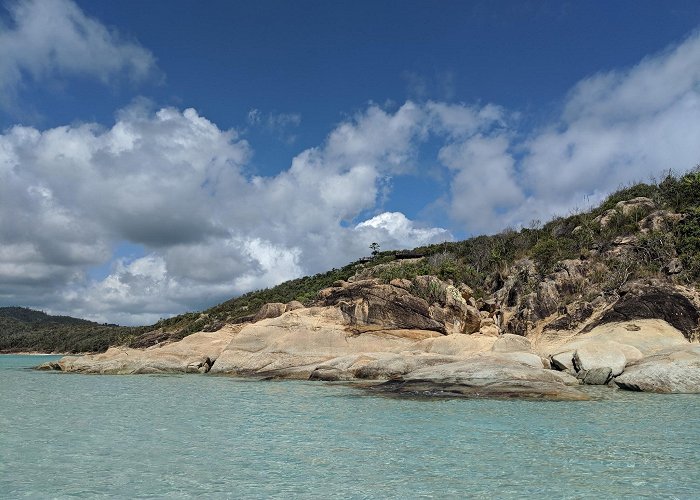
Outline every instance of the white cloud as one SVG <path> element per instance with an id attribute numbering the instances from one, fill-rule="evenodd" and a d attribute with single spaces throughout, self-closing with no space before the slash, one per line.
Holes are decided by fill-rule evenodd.
<path id="1" fill-rule="evenodd" d="M 337 127 L 323 146 L 304 151 L 294 158 L 290 168 L 270 177 L 246 177 L 243 168 L 250 155 L 250 147 L 232 130 L 222 130 L 192 109 L 165 108 L 153 113 L 138 104 L 120 112 L 111 129 L 88 123 L 43 130 L 18 125 L 0 136 L 0 234 L 4 245 L 13 251 L 0 252 L 0 279 L 3 301 L 27 304 L 107 321 L 141 322 L 222 301 L 240 293 L 343 264 L 366 253 L 369 242 L 379 240 L 398 246 L 416 246 L 438 235 L 444 240 L 445 231 L 414 227 L 407 219 L 359 230 L 348 225 L 361 214 L 375 209 L 383 181 L 395 170 L 403 170 L 402 160 L 409 161 L 414 148 L 409 130 L 420 130 L 420 124 L 412 122 L 406 111 L 425 116 L 410 103 L 393 114 L 374 107 Z M 87 271 L 112 259 L 112 249 L 122 240 L 144 247 L 147 255 L 127 262 L 118 257 L 110 274 L 100 281 L 89 280 Z M 363 148 L 358 141 L 367 135 L 365 128 L 371 129 L 375 143 Z M 48 296 L 36 292 L 40 290 L 53 290 Z M 348 137 L 350 146 L 342 144 L 342 136 Z"/>
<path id="2" fill-rule="evenodd" d="M 608 193 L 629 182 L 647 181 L 669 168 L 683 170 L 697 164 L 700 159 L 700 36 L 696 33 L 679 45 L 647 58 L 632 68 L 594 75 L 576 84 L 565 102 L 560 119 L 519 139 L 515 129 L 493 131 L 486 139 L 471 137 L 446 146 L 441 152 L 441 159 L 450 169 L 460 164 L 451 186 L 450 212 L 456 222 L 469 231 L 496 231 L 510 225 L 522 225 L 533 219 L 545 220 L 598 202 Z M 491 145 L 487 155 L 474 155 L 474 141 L 484 142 Z M 485 144 L 477 148 L 483 153 Z"/>
<path id="3" fill-rule="evenodd" d="M 504 224 L 503 214 L 520 207 L 524 199 L 521 189 L 517 184 L 515 172 L 515 162 L 508 150 L 509 142 L 506 136 L 500 135 L 486 137 L 478 134 L 464 141 L 450 144 L 442 148 L 439 153 L 439 158 L 454 174 L 450 188 L 451 203 L 449 212 L 452 219 L 462 226 L 477 234 L 490 231 L 496 225 Z"/>
<path id="4" fill-rule="evenodd" d="M 401 212 L 385 212 L 359 223 L 355 226 L 355 230 L 363 241 L 378 242 L 383 249 L 401 249 L 452 240 L 452 236 L 446 229 L 430 227 L 424 228 L 418 227 Z"/>
<path id="5" fill-rule="evenodd" d="M 25 0 L 9 4 L 10 26 L 0 26 L 0 104 L 11 105 L 19 86 L 25 83 L 25 74 L 35 81 L 64 76 L 92 76 L 106 83 L 120 75 L 126 75 L 134 80 L 140 80 L 152 75 L 155 70 L 155 59 L 151 53 L 134 42 L 124 40 L 116 32 L 109 30 L 97 20 L 89 17 L 71 0 Z"/>

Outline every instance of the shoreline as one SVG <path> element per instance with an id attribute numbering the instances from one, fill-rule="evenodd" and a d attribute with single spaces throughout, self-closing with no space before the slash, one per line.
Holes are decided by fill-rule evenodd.
<path id="1" fill-rule="evenodd" d="M 0 355 L 13 355 L 36 356 L 64 356 L 75 355 L 77 356 L 87 354 L 93 354 L 91 353 L 74 353 L 76 354 L 68 353 L 51 353 L 32 351 L 19 351 L 15 352 L 0 352 Z"/>

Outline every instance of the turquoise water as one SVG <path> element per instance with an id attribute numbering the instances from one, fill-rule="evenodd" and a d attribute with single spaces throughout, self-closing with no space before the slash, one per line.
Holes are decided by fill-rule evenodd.
<path id="1" fill-rule="evenodd" d="M 261 382 L 199 375 L 167 376 L 95 376 L 40 372 L 25 369 L 46 359 L 26 356 L 0 356 L 0 498 L 190 497 L 206 495 L 219 498 L 512 498 L 552 496 L 558 498 L 697 498 L 700 491 L 700 396 L 684 395 L 665 396 L 599 390 L 596 401 L 571 403 L 486 400 L 417 400 L 380 397 L 353 388 L 315 382 Z"/>

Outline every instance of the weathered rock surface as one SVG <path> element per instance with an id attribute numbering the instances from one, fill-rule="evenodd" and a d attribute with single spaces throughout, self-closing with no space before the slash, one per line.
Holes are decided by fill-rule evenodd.
<path id="1" fill-rule="evenodd" d="M 612 377 L 620 375 L 628 365 L 635 363 L 647 356 L 664 349 L 685 348 L 689 343 L 681 332 L 662 320 L 639 320 L 632 323 L 612 323 L 598 326 L 588 333 L 575 336 L 567 342 L 550 345 L 538 345 L 538 349 L 544 356 L 548 356 L 553 368 L 564 371 L 577 377 L 585 383 L 595 385 L 608 383 Z"/>
<path id="2" fill-rule="evenodd" d="M 451 333 L 473 333 L 479 329 L 480 319 L 478 312 L 473 306 L 469 305 L 457 288 L 441 281 L 433 276 L 420 276 L 414 279 L 410 287 L 402 280 L 393 284 L 385 284 L 375 279 L 370 279 L 343 283 L 339 286 L 329 288 L 319 291 L 319 305 L 339 308 L 346 317 L 346 322 L 359 328 L 406 329 L 432 330 L 446 334 Z"/>
<path id="3" fill-rule="evenodd" d="M 609 341 L 595 342 L 591 341 L 575 350 L 573 357 L 573 363 L 577 372 L 587 372 L 601 368 L 607 368 L 613 377 L 622 373 L 627 363 L 627 359 L 624 354 L 621 344 Z"/>
<path id="4" fill-rule="evenodd" d="M 516 397 L 563 400 L 584 400 L 588 398 L 585 394 L 565 383 L 564 379 L 556 375 L 552 371 L 533 367 L 515 362 L 494 363 L 493 357 L 483 356 L 461 361 L 422 368 L 411 372 L 400 379 L 387 382 L 376 387 L 380 391 L 420 396 L 465 397 L 492 397 L 503 398 Z"/>
<path id="5" fill-rule="evenodd" d="M 42 367 L 70 372 L 121 374 L 177 372 L 193 372 L 276 378 L 291 378 L 336 381 L 387 381 L 376 390 L 418 395 L 481 397 L 522 397 L 579 400 L 587 397 L 574 387 L 579 384 L 608 384 L 613 380 L 624 389 L 663 392 L 700 392 L 700 349 L 689 342 L 698 326 L 697 297 L 691 299 L 679 286 L 634 283 L 621 289 L 621 298 L 601 315 L 606 304 L 581 302 L 567 309 L 560 301 L 585 287 L 588 272 L 582 260 L 569 260 L 540 282 L 531 261 L 520 261 L 517 275 L 498 279 L 496 297 L 476 300 L 467 286 L 456 287 L 433 276 L 393 280 L 388 284 L 374 278 L 339 281 L 319 293 L 316 306 L 308 308 L 297 302 L 267 304 L 244 324 L 225 326 L 218 331 L 191 335 L 180 341 L 144 349 L 113 348 L 102 354 L 78 357 L 70 356 Z M 581 321 L 592 323 L 578 335 L 570 329 Z M 544 316 L 556 328 L 541 328 Z M 530 335 L 502 334 L 502 329 Z"/>
<path id="6" fill-rule="evenodd" d="M 262 306 L 258 312 L 253 318 L 254 322 L 260 321 L 264 319 L 277 317 L 284 313 L 287 309 L 287 305 L 282 303 L 267 303 Z"/>
<path id="7" fill-rule="evenodd" d="M 665 321 L 682 332 L 689 340 L 697 330 L 700 324 L 700 314 L 697 308 L 689 298 L 682 294 L 680 288 L 657 284 L 633 283 L 621 289 L 622 297 L 596 321 L 587 327 L 584 331 L 588 331 L 602 324 L 609 323 L 628 322 L 640 319 L 660 319 Z"/>
<path id="8" fill-rule="evenodd" d="M 206 373 L 240 328 L 236 326 L 227 326 L 216 332 L 202 332 L 190 335 L 178 342 L 149 348 L 144 350 L 114 347 L 101 354 L 78 356 L 66 356 L 57 361 L 43 364 L 38 368 L 42 369 L 84 373 L 111 374 L 171 373 L 175 372 L 192 373 Z"/>
<path id="9" fill-rule="evenodd" d="M 531 352 L 532 348 L 530 340 L 521 336 L 510 334 L 504 334 L 495 341 L 492 347 L 492 351 L 497 352 Z"/>
<path id="10" fill-rule="evenodd" d="M 401 329 L 386 330 L 376 329 L 355 330 L 357 325 L 337 307 L 313 307 L 288 312 L 277 318 L 267 319 L 244 327 L 220 355 L 211 369 L 211 373 L 221 373 L 269 377 L 308 378 L 318 367 L 335 358 L 376 352 L 395 353 L 409 349 L 419 341 L 442 335 L 433 330 Z"/>
<path id="11" fill-rule="evenodd" d="M 700 344 L 690 344 L 682 348 L 674 348 L 665 350 L 645 358 L 626 368 L 623 374 L 615 378 L 615 382 L 620 388 L 629 390 L 662 393 L 700 393 Z"/>

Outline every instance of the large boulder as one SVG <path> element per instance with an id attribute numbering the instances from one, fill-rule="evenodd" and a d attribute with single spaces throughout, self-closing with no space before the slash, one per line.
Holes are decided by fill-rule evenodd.
<path id="1" fill-rule="evenodd" d="M 254 315 L 253 320 L 255 322 L 265 319 L 278 317 L 287 311 L 287 305 L 282 303 L 267 303 L 262 306 L 258 312 Z"/>
<path id="2" fill-rule="evenodd" d="M 638 362 L 645 356 L 670 348 L 682 348 L 689 344 L 681 332 L 662 320 L 640 320 L 633 323 L 613 323 L 599 326 L 588 333 L 575 336 L 563 343 L 543 344 L 538 345 L 538 351 L 543 355 L 548 357 L 553 368 L 565 371 L 581 379 L 584 383 L 596 385 L 608 383 L 612 378 L 621 374 L 628 365 Z"/>
<path id="3" fill-rule="evenodd" d="M 689 344 L 683 333 L 663 320 L 655 319 L 643 319 L 630 322 L 618 322 L 602 324 L 585 333 L 570 336 L 563 341 L 557 339 L 556 335 L 549 335 L 543 339 L 539 339 L 535 344 L 535 350 L 544 356 L 552 356 L 568 352 L 573 356 L 576 349 L 591 342 L 614 342 L 624 346 L 615 346 L 625 350 L 625 356 L 635 357 L 636 351 L 628 350 L 624 345 L 633 347 L 645 356 L 666 349 L 684 346 Z M 636 358 L 629 361 L 637 361 Z"/>
<path id="4" fill-rule="evenodd" d="M 606 341 L 601 342 L 589 342 L 575 350 L 572 360 L 575 368 L 577 372 L 588 372 L 600 368 L 607 368 L 613 377 L 622 373 L 627 363 L 627 359 L 623 351 L 622 345 L 616 342 Z"/>
<path id="5" fill-rule="evenodd" d="M 318 306 L 338 307 L 345 316 L 347 323 L 353 326 L 359 331 L 367 331 L 373 329 L 408 329 L 431 330 L 445 334 L 458 333 L 471 333 L 478 331 L 480 318 L 477 310 L 466 301 L 461 291 L 433 276 L 418 276 L 413 281 L 403 280 L 392 280 L 388 285 L 377 279 L 369 279 L 347 282 L 320 291 L 318 297 Z"/>
<path id="6" fill-rule="evenodd" d="M 478 356 L 466 360 L 430 366 L 415 370 L 398 379 L 387 382 L 376 387 L 380 391 L 421 396 L 464 397 L 486 397 L 509 398 L 515 397 L 539 399 L 570 400 L 588 400 L 586 395 L 567 384 L 566 380 L 551 371 L 504 359 L 498 360 L 491 356 Z"/>
<path id="7" fill-rule="evenodd" d="M 632 199 L 618 202 L 616 205 L 616 209 L 621 212 L 625 216 L 629 216 L 637 212 L 647 212 L 653 210 L 656 206 L 655 202 L 651 199 L 646 197 L 637 197 Z"/>
<path id="8" fill-rule="evenodd" d="M 602 324 L 611 323 L 629 322 L 640 319 L 658 319 L 663 320 L 682 332 L 686 338 L 691 339 L 699 328 L 700 314 L 696 305 L 687 297 L 682 288 L 656 283 L 635 282 L 626 285 L 621 291 L 622 295 L 598 320 L 590 324 L 584 331 L 589 331 Z"/>
<path id="9" fill-rule="evenodd" d="M 615 382 L 620 388 L 628 390 L 661 393 L 700 393 L 700 344 L 689 344 L 684 348 L 668 349 L 646 358 L 626 368 L 623 374 L 615 378 Z"/>

